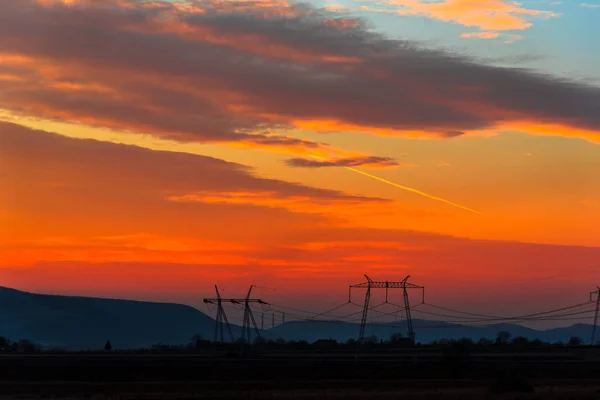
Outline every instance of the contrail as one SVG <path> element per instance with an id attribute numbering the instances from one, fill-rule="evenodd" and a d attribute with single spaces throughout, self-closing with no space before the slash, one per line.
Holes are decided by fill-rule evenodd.
<path id="1" fill-rule="evenodd" d="M 480 214 L 483 214 L 475 210 L 436 196 L 430 195 L 426 193 L 416 189 L 398 184 L 385 179 L 365 172 L 351 167 L 342 167 L 344 168 L 371 178 L 390 185 L 401 189 L 410 192 L 426 197 L 430 199 L 442 202 L 468 211 L 473 213 Z M 324 160 L 324 158 L 313 155 L 310 156 L 316 159 Z"/>

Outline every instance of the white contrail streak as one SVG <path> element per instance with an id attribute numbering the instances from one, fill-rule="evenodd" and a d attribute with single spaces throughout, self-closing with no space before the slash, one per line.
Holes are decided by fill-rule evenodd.
<path id="1" fill-rule="evenodd" d="M 398 184 L 385 179 L 365 172 L 351 167 L 342 167 L 348 170 L 355 172 L 379 181 L 401 189 L 410 192 L 423 196 L 430 199 L 442 202 L 467 211 L 481 215 L 481 213 L 475 210 L 450 201 L 442 198 L 431 195 L 416 189 Z M 315 155 L 311 155 L 311 157 L 321 160 L 326 160 L 323 158 Z"/>

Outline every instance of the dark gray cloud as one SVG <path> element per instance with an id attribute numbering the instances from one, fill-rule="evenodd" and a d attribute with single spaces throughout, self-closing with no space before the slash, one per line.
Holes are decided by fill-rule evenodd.
<path id="1" fill-rule="evenodd" d="M 407 41 L 392 40 L 368 30 L 363 20 L 345 24 L 329 24 L 338 14 L 300 4 L 275 3 L 272 7 L 251 7 L 245 2 L 193 2 L 203 13 L 182 10 L 167 2 L 143 6 L 141 1 L 128 0 L 129 8 L 110 1 L 84 2 L 77 6 L 41 6 L 32 0 L 6 0 L 0 19 L 0 54 L 20 54 L 36 61 L 22 64 L 20 71 L 10 64 L 0 67 L 0 74 L 7 68 L 24 81 L 0 81 L 0 107 L 18 112 L 151 133 L 181 140 L 212 141 L 245 141 L 257 144 L 315 148 L 321 144 L 276 135 L 250 134 L 293 126 L 297 120 L 333 120 L 368 132 L 372 129 L 421 131 L 447 138 L 473 130 L 489 129 L 498 124 L 519 122 L 556 124 L 600 132 L 600 87 L 546 75 L 529 70 L 487 65 L 470 58 L 445 51 L 428 49 Z M 74 92 L 53 84 L 57 80 L 79 82 L 86 88 Z"/>
<path id="2" fill-rule="evenodd" d="M 311 168 L 330 167 L 351 167 L 364 165 L 382 167 L 393 167 L 403 165 L 391 158 L 372 156 L 366 156 L 364 157 L 357 157 L 339 158 L 331 160 L 323 160 L 300 158 L 293 158 L 286 160 L 286 164 L 290 166 Z"/>

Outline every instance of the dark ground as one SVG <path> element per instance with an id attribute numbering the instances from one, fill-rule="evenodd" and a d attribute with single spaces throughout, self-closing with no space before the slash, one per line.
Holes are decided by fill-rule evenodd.
<path id="1" fill-rule="evenodd" d="M 467 355 L 444 352 L 435 349 L 363 354 L 358 360 L 355 353 L 294 353 L 250 354 L 241 360 L 238 353 L 216 355 L 208 354 L 64 354 L 0 355 L 0 399 L 37 399 L 41 398 L 80 399 L 202 399 L 235 398 L 268 399 L 281 398 L 310 399 L 477 399 L 481 398 L 512 399 L 600 399 L 600 349 L 576 348 L 546 351 L 500 352 L 474 351 Z M 511 388 L 518 391 L 502 393 Z M 489 393 L 492 387 L 498 393 Z"/>

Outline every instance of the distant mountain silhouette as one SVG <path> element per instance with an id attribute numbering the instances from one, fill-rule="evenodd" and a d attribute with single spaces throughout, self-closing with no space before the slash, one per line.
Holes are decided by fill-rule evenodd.
<path id="1" fill-rule="evenodd" d="M 476 327 L 425 320 L 413 319 L 416 333 L 416 340 L 425 344 L 436 340 L 469 338 L 477 342 L 480 338 L 495 339 L 499 331 L 506 331 L 511 333 L 512 338 L 522 336 L 531 340 L 536 339 L 553 343 L 561 341 L 565 343 L 573 336 L 579 337 L 587 344 L 593 326 L 584 324 L 577 324 L 567 327 L 544 330 L 537 330 L 514 324 L 498 324 Z M 357 337 L 359 328 L 357 324 L 334 321 L 291 321 L 266 331 L 267 338 L 272 339 L 283 337 L 288 340 L 306 340 L 310 342 L 324 338 L 330 338 L 342 341 Z M 394 327 L 385 326 L 391 324 L 368 324 L 365 331 L 366 336 L 375 335 L 379 338 L 386 340 L 394 333 L 400 333 L 406 336 L 407 329 L 405 321 L 393 322 Z"/>
<path id="2" fill-rule="evenodd" d="M 189 343 L 192 335 L 199 334 L 206 339 L 213 338 L 215 320 L 190 306 L 176 304 L 38 294 L 0 287 L 0 335 L 12 340 L 29 339 L 46 347 L 56 346 L 71 349 L 103 349 L 107 339 L 111 342 L 113 349 L 120 349 L 149 347 L 155 344 L 181 345 Z M 451 339 L 470 338 L 476 341 L 483 337 L 494 339 L 499 331 L 509 331 L 513 337 L 522 336 L 547 342 L 568 341 L 571 336 L 581 337 L 586 343 L 591 332 L 591 325 L 577 324 L 569 327 L 546 330 L 536 330 L 513 324 L 499 324 L 477 327 L 423 320 L 414 320 L 417 341 L 425 343 L 441 339 Z M 312 343 L 319 339 L 330 338 L 342 341 L 356 337 L 359 329 L 357 324 L 329 321 L 290 321 L 263 332 L 266 339 L 306 340 Z M 406 333 L 405 322 L 399 321 L 394 328 L 373 324 L 367 326 L 366 335 L 375 335 L 385 340 L 393 333 Z M 234 336 L 239 339 L 241 331 L 239 326 L 233 326 Z"/>
<path id="3" fill-rule="evenodd" d="M 80 297 L 36 294 L 0 287 L 0 335 L 12 340 L 29 339 L 45 346 L 59 346 L 71 349 L 82 349 L 86 348 L 103 349 L 106 341 L 110 340 L 114 349 L 148 347 L 156 343 L 173 344 L 188 344 L 192 335 L 197 333 L 208 339 L 212 337 L 214 329 L 214 319 L 187 305 Z"/>

